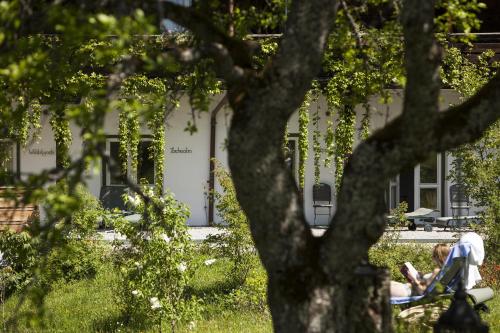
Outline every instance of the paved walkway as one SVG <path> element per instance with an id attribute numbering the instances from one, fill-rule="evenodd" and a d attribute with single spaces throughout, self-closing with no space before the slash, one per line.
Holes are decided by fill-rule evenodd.
<path id="1" fill-rule="evenodd" d="M 424 230 L 410 231 L 406 229 L 401 229 L 398 241 L 404 243 L 446 243 L 455 242 L 460 237 L 460 233 L 452 231 L 444 231 L 440 229 L 436 229 L 430 232 L 422 231 Z M 202 242 L 208 235 L 220 233 L 220 232 L 217 228 L 209 227 L 190 227 L 189 230 L 191 237 L 195 242 Z M 125 237 L 113 231 L 101 231 L 100 233 L 105 241 L 118 240 L 124 240 Z M 326 231 L 326 228 L 313 228 L 312 231 L 314 236 L 319 237 Z"/>

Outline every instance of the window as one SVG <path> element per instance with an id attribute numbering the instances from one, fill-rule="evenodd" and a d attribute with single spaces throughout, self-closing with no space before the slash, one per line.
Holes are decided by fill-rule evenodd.
<path id="1" fill-rule="evenodd" d="M 13 141 L 7 140 L 0 140 L 0 186 L 10 185 L 14 182 L 15 174 L 15 145 Z"/>
<path id="2" fill-rule="evenodd" d="M 389 181 L 389 185 L 388 192 L 387 191 L 388 198 L 387 202 L 389 211 L 396 208 L 399 203 L 399 176 L 396 176 Z"/>
<path id="3" fill-rule="evenodd" d="M 416 167 L 415 179 L 416 181 L 416 208 L 422 207 L 439 210 L 440 204 L 440 155 L 434 153 L 426 159 L 426 160 Z"/>
<path id="4" fill-rule="evenodd" d="M 152 152 L 152 141 L 142 141 L 139 143 L 138 154 L 138 158 L 137 175 L 136 179 L 141 183 L 154 184 L 154 160 Z"/>
<path id="5" fill-rule="evenodd" d="M 137 172 L 132 175 L 130 171 L 132 162 L 128 159 L 127 163 L 127 168 L 128 172 L 127 176 L 135 181 L 150 184 L 154 184 L 155 175 L 154 160 L 151 150 L 152 141 L 148 140 L 141 140 L 139 143 L 138 151 Z M 108 141 L 107 148 L 108 153 L 111 159 L 115 161 L 120 161 L 119 154 L 120 145 L 118 140 L 113 139 Z M 123 180 L 117 175 L 113 175 L 107 167 L 106 174 L 106 185 L 124 185 Z"/>

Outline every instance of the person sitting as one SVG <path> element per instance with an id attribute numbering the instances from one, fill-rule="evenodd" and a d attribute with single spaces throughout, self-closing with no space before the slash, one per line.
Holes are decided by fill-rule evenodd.
<path id="1" fill-rule="evenodd" d="M 419 273 L 419 275 L 416 280 L 414 280 L 410 283 L 404 283 L 393 281 L 391 281 L 390 288 L 390 293 L 391 297 L 407 297 L 411 296 L 422 295 L 426 289 L 428 285 L 432 282 L 434 278 L 440 271 L 443 266 L 450 251 L 450 247 L 445 244 L 436 244 L 433 250 L 432 258 L 437 267 L 430 273 L 423 275 Z"/>

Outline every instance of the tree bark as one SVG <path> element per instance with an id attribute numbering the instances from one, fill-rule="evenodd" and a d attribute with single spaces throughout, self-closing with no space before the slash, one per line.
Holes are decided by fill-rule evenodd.
<path id="1" fill-rule="evenodd" d="M 270 276 L 269 285 L 269 304 L 273 318 L 274 331 L 280 332 L 391 332 L 391 309 L 388 301 L 389 283 L 387 271 L 369 266 L 362 266 L 354 273 L 349 281 L 341 284 L 310 268 L 305 268 L 300 272 L 287 272 L 278 276 Z M 311 258 L 313 262 L 318 258 Z"/>
<path id="2" fill-rule="evenodd" d="M 500 103 L 500 73 L 468 102 L 444 112 L 438 112 L 440 52 L 434 39 L 433 22 L 435 1 L 405 0 L 403 11 L 403 25 L 405 36 L 407 83 L 402 115 L 358 146 L 347 163 L 337 202 L 337 211 L 327 232 L 320 238 L 313 237 L 305 217 L 302 199 L 294 179 L 285 164 L 282 148 L 283 135 L 289 117 L 299 108 L 312 81 L 319 71 L 327 38 L 335 18 L 337 2 L 333 0 L 293 1 L 285 33 L 276 56 L 272 58 L 261 73 L 246 66 L 247 56 L 241 56 L 249 46 L 216 33 L 207 40 L 217 43 L 212 58 L 223 63 L 217 72 L 226 78 L 229 102 L 234 112 L 228 140 L 229 164 L 239 203 L 249 219 L 251 232 L 260 257 L 269 277 L 268 298 L 275 332 L 388 332 L 392 331 L 388 275 L 386 271 L 366 265 L 367 251 L 384 234 L 384 191 L 388 180 L 402 170 L 417 164 L 433 151 L 443 151 L 478 138 L 485 129 L 499 117 Z M 202 37 L 208 33 L 193 12 L 171 4 L 171 19 L 176 20 L 176 12 L 182 14 L 179 21 Z"/>

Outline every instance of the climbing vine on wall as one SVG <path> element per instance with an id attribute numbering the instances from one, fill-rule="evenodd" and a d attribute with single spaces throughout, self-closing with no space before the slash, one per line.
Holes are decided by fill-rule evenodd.
<path id="1" fill-rule="evenodd" d="M 362 116 L 360 129 L 358 139 L 363 140 L 367 139 L 370 134 L 370 123 L 371 111 L 370 106 L 368 102 L 364 102 L 366 103 L 363 103 L 364 111 Z"/>
<path id="2" fill-rule="evenodd" d="M 70 131 L 69 121 L 66 115 L 66 105 L 61 103 L 57 103 L 50 106 L 52 110 L 51 114 L 50 123 L 53 132 L 56 145 L 56 164 L 58 168 L 63 168 L 68 166 L 70 161 L 69 151 L 72 139 L 71 130 Z"/>
<path id="3" fill-rule="evenodd" d="M 320 108 L 319 103 L 317 103 L 315 112 L 312 119 L 312 123 L 314 128 L 313 133 L 313 141 L 314 163 L 314 183 L 319 185 L 320 179 L 320 165 L 321 153 L 322 153 L 320 140 L 321 138 L 321 133 L 319 127 L 320 119 L 321 121 L 320 114 Z"/>
<path id="4" fill-rule="evenodd" d="M 309 140 L 308 142 L 309 108 L 311 101 L 311 92 L 308 92 L 306 95 L 303 103 L 299 109 L 299 137 L 298 141 L 299 151 L 299 166 L 298 170 L 299 176 L 299 188 L 303 191 L 305 183 L 305 164 L 307 160 L 308 156 Z"/>
<path id="5" fill-rule="evenodd" d="M 138 160 L 138 150 L 140 139 L 140 126 L 138 110 L 138 101 L 134 99 L 123 99 L 120 104 L 119 125 L 119 155 L 122 175 L 127 175 L 129 160 L 130 162 L 130 173 L 134 174 L 137 170 Z"/>
<path id="6" fill-rule="evenodd" d="M 356 120 L 356 114 L 353 106 L 349 105 L 345 105 L 339 112 L 339 118 L 335 133 L 335 179 L 336 189 L 339 190 L 341 184 L 344 166 L 351 153 L 353 148 Z"/>
<path id="7" fill-rule="evenodd" d="M 328 169 L 330 167 L 333 159 L 334 153 L 334 115 L 335 113 L 333 108 L 331 108 L 328 102 L 328 110 L 326 113 L 327 118 L 326 125 L 326 130 L 324 136 L 325 149 L 325 153 L 324 166 Z"/>

